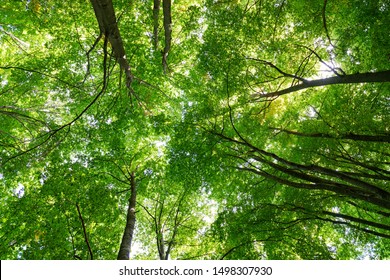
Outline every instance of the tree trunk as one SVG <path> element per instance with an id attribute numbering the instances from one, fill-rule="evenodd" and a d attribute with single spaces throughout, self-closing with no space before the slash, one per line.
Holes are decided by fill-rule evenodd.
<path id="1" fill-rule="evenodd" d="M 115 59 L 119 64 L 121 68 L 125 73 L 126 77 L 126 84 L 129 88 L 133 79 L 131 72 L 130 66 L 127 60 L 125 51 L 123 43 L 118 27 L 112 0 L 90 0 L 94 9 L 95 15 L 99 24 L 100 34 L 106 36 L 111 45 Z"/>
<path id="2" fill-rule="evenodd" d="M 168 69 L 168 64 L 167 59 L 171 46 L 172 32 L 172 28 L 171 7 L 171 0 L 163 0 L 163 8 L 164 20 L 165 40 L 165 46 L 163 52 L 163 56 L 162 61 L 163 65 L 164 73 L 167 73 Z"/>
<path id="3" fill-rule="evenodd" d="M 158 47 L 158 41 L 159 41 L 158 37 L 159 19 L 159 12 L 160 8 L 161 0 L 154 0 L 153 15 L 153 27 L 154 25 L 153 32 L 153 41 L 155 49 L 159 48 Z"/>
<path id="4" fill-rule="evenodd" d="M 117 259 L 120 260 L 129 260 L 130 257 L 131 245 L 134 233 L 134 231 L 136 220 L 135 214 L 136 198 L 136 185 L 134 171 L 131 175 L 130 179 L 131 193 L 129 200 L 128 199 L 129 204 L 127 214 L 127 221 L 121 243 L 120 248 Z"/>
<path id="5" fill-rule="evenodd" d="M 316 87 L 325 86 L 335 84 L 346 84 L 369 83 L 386 82 L 390 82 L 390 69 L 385 71 L 378 72 L 372 73 L 360 73 L 347 75 L 343 75 L 326 78 L 322 79 L 314 80 L 300 80 L 303 81 L 299 84 L 282 90 L 264 94 L 258 93 L 252 95 L 253 98 L 267 98 L 276 97 L 309 88 Z"/>

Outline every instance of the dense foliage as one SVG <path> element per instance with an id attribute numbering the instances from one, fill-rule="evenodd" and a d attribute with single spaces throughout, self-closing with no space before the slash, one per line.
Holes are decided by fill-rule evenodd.
<path id="1" fill-rule="evenodd" d="M 84 0 L 70 1 L 48 0 L 4 0 L 0 9 L 0 259 L 124 259 L 159 259 L 390 259 L 390 44 L 390 0 L 290 0 L 174 0 Z"/>

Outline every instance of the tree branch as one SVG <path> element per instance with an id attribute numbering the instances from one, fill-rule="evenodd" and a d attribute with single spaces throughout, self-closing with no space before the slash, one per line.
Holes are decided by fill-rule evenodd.
<path id="1" fill-rule="evenodd" d="M 331 40 L 327 26 L 326 17 L 326 12 L 327 0 L 324 0 L 324 3 L 322 11 L 322 16 L 323 24 L 325 31 L 326 35 L 330 45 L 334 48 L 335 47 L 331 41 Z"/>
<path id="2" fill-rule="evenodd" d="M 350 75 L 335 76 L 327 78 L 314 80 L 306 80 L 300 84 L 283 89 L 268 93 L 258 93 L 252 94 L 252 99 L 257 100 L 267 98 L 276 97 L 306 89 L 316 87 L 326 86 L 330 85 L 339 84 L 348 84 L 371 83 L 377 83 L 390 82 L 390 69 L 385 71 L 371 73 L 371 72 L 366 73 L 348 74 Z"/>
<path id="3" fill-rule="evenodd" d="M 278 131 L 293 135 L 305 137 L 321 138 L 342 139 L 352 140 L 356 141 L 375 142 L 385 142 L 390 143 L 390 135 L 366 135 L 350 133 L 341 135 L 333 135 L 326 133 L 306 133 L 279 128 L 273 127 L 269 127 L 269 129 Z"/>
<path id="4" fill-rule="evenodd" d="M 76 203 L 76 207 L 78 212 L 80 221 L 81 221 L 84 235 L 84 238 L 87 245 L 90 256 L 90 259 L 93 260 L 93 255 L 90 244 L 88 238 L 84 221 L 82 216 L 81 213 L 78 203 Z"/>

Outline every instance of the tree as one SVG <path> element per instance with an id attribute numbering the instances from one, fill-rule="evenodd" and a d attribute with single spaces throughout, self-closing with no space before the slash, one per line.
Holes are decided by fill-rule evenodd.
<path id="1" fill-rule="evenodd" d="M 277 232 L 304 226 L 306 231 L 313 218 L 317 227 L 323 225 L 330 237 L 329 227 L 322 222 L 333 223 L 333 229 L 346 228 L 371 234 L 373 239 L 388 238 L 388 214 L 389 198 L 386 144 L 388 140 L 388 132 L 382 122 L 374 121 L 377 117 L 386 115 L 382 108 L 374 107 L 372 99 L 376 95 L 375 104 L 383 104 L 387 87 L 386 63 L 373 68 L 385 70 L 381 79 L 381 72 L 369 74 L 345 74 L 349 65 L 345 63 L 342 71 L 337 62 L 343 55 L 335 44 L 330 48 L 325 43 L 327 39 L 312 37 L 307 33 L 303 35 L 301 26 L 308 22 L 301 19 L 290 24 L 291 29 L 278 31 L 279 22 L 273 31 L 267 28 L 263 37 L 257 36 L 255 41 L 240 28 L 238 23 L 258 15 L 258 10 L 243 8 L 244 13 L 240 14 L 240 7 L 233 12 L 220 10 L 220 6 L 210 7 L 210 45 L 204 46 L 203 67 L 211 79 L 207 81 L 208 88 L 216 88 L 214 96 L 216 110 L 197 120 L 203 129 L 215 135 L 218 148 L 216 153 L 232 159 L 225 161 L 224 167 L 252 173 L 247 180 L 237 186 L 246 198 L 242 203 L 233 198 L 231 208 L 224 209 L 215 232 L 227 246 L 223 258 L 237 250 L 232 258 L 258 258 L 259 254 L 274 258 L 289 258 L 287 251 L 299 258 L 307 256 L 312 243 L 305 246 L 294 241 L 299 234 L 285 235 Z M 281 218 L 271 211 L 264 219 L 255 217 L 262 214 L 255 210 L 266 204 L 281 209 L 293 209 L 293 215 Z M 281 1 L 281 5 L 266 12 L 275 11 L 277 19 L 300 16 L 304 13 L 288 13 L 300 7 Z M 313 78 L 319 65 L 332 73 L 334 77 Z M 317 255 L 310 258 L 328 258 L 335 254 L 339 257 L 352 257 L 336 250 L 330 254 Z M 329 241 L 318 247 L 318 252 L 329 252 Z M 228 67 L 222 68 L 214 57 L 229 61 Z M 302 216 L 301 209 L 309 207 L 314 216 Z M 284 252 L 277 252 L 281 242 L 288 242 Z M 268 42 L 267 48 L 255 47 L 260 42 Z M 257 221 L 245 227 L 245 221 L 252 218 Z M 239 214 L 243 217 L 238 223 L 231 223 Z M 297 247 L 309 249 L 296 255 Z M 315 43 L 316 51 L 308 44 L 312 40 L 320 43 Z M 286 71 L 277 66 L 279 63 L 292 70 Z M 254 190 L 238 186 L 252 184 Z M 296 90 L 310 89 L 298 96 Z M 319 234 L 318 229 L 313 228 L 312 237 Z M 247 229 L 246 237 L 237 234 Z M 225 17 L 218 17 L 220 13 L 231 13 Z M 221 229 L 226 223 L 231 225 L 229 229 Z M 370 193 L 367 188 L 373 188 L 377 194 Z M 224 29 L 225 24 L 232 27 L 228 30 Z M 361 197 L 355 195 L 355 191 L 362 193 Z M 286 51 L 286 45 L 294 51 Z M 263 57 L 264 59 L 249 59 L 254 57 Z M 288 38 L 279 34 L 288 33 Z M 204 104 L 213 101 L 210 97 Z M 345 86 L 331 84 L 353 84 Z M 257 190 L 262 196 L 253 194 Z M 325 60 L 323 56 L 328 56 L 330 61 Z M 205 55 L 214 51 L 213 56 Z M 310 25 L 310 31 L 316 30 Z M 282 96 L 291 92 L 291 96 Z M 232 28 L 235 36 L 231 36 Z M 378 77 L 372 79 L 362 77 Z M 291 82 L 291 86 L 283 87 Z M 368 83 L 356 85 L 352 83 Z M 314 86 L 324 86 L 318 89 Z M 263 244 L 278 244 L 273 246 Z"/>
<path id="2" fill-rule="evenodd" d="M 389 259 L 390 246 L 389 131 L 389 33 L 389 1 L 258 1 L 254 0 L 236 1 L 143 1 L 103 0 L 80 1 L 35 0 L 31 1 L 5 1 L 0 11 L 0 172 L 0 257 L 5 259 Z"/>

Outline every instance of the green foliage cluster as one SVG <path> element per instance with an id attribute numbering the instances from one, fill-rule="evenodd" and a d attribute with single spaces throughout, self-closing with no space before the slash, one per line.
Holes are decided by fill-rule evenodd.
<path id="1" fill-rule="evenodd" d="M 162 60 L 164 45 L 163 18 L 159 18 L 159 42 L 156 48 L 153 44 L 153 0 L 112 1 L 126 53 L 134 78 L 131 88 L 127 87 L 124 75 L 104 39 L 98 40 L 99 28 L 90 0 L 69 1 L 47 0 L 15 1 L 6 0 L 0 10 L 0 259 L 90 259 L 116 259 L 125 224 L 130 190 L 129 174 L 133 173 L 137 184 L 136 225 L 131 253 L 133 259 L 390 259 L 390 254 L 390 145 L 389 76 L 390 62 L 389 1 L 259 0 L 177 0 L 172 3 L 172 45 L 168 57 L 169 72 L 164 74 Z M 321 80 L 324 84 L 277 95 L 283 90 Z M 369 83 L 363 75 L 353 80 L 356 73 L 374 73 L 377 80 Z M 349 83 L 326 84 L 328 77 L 351 79 Z"/>

